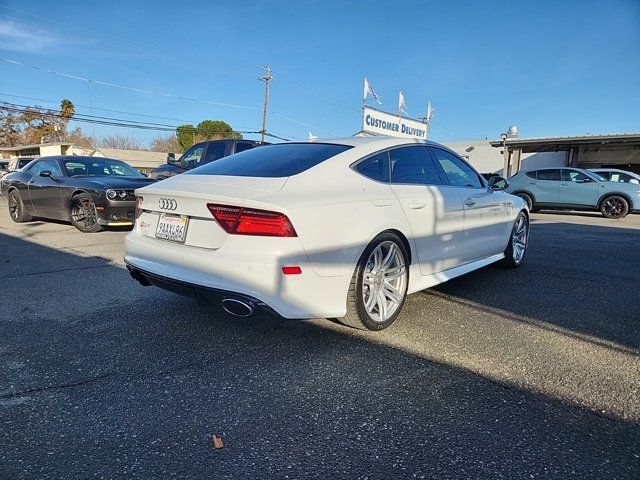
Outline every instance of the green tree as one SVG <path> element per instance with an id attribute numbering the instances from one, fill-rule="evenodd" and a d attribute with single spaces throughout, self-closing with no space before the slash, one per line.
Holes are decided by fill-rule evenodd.
<path id="1" fill-rule="evenodd" d="M 232 127 L 226 122 L 218 120 L 204 120 L 195 127 L 192 125 L 182 125 L 177 128 L 176 133 L 178 143 L 185 151 L 195 143 L 206 140 L 222 139 L 229 138 L 242 138 L 242 135 L 234 132 Z"/>
<path id="2" fill-rule="evenodd" d="M 189 148 L 195 143 L 195 139 L 196 129 L 193 125 L 182 125 L 176 128 L 176 134 L 180 147 L 185 151 Z"/>

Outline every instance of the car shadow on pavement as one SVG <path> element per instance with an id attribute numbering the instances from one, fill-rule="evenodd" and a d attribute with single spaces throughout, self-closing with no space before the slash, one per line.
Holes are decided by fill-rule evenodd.
<path id="1" fill-rule="evenodd" d="M 435 291 L 453 298 L 469 301 L 492 309 L 496 309 L 583 335 L 596 342 L 603 341 L 614 348 L 618 346 L 627 351 L 640 353 L 640 337 L 638 300 L 638 286 L 640 282 L 640 230 L 636 228 L 614 227 L 571 223 L 560 221 L 553 223 L 539 223 L 533 219 L 527 255 L 523 266 L 507 275 L 497 274 L 494 266 L 482 269 L 435 287 Z"/>
<path id="2" fill-rule="evenodd" d="M 0 251 L 0 263 L 35 260 L 54 263 L 24 274 L 12 269 L 0 282 L 4 307 L 0 316 L 0 478 L 170 477 L 277 478 L 526 478 L 540 476 L 546 478 L 633 478 L 639 469 L 640 425 L 623 419 L 606 417 L 509 383 L 503 383 L 381 343 L 377 334 L 358 332 L 323 320 L 291 321 L 264 315 L 238 319 L 215 308 L 201 309 L 191 300 L 133 283 L 125 270 L 99 257 L 82 257 L 0 234 L 0 245 L 24 245 L 22 258 L 7 257 L 17 252 Z M 210 437 L 214 434 L 223 437 L 225 448 L 216 451 Z M 55 265 L 67 265 L 67 272 L 56 271 Z"/>

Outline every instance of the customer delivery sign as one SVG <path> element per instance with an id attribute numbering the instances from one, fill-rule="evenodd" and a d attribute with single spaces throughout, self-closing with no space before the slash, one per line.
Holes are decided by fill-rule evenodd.
<path id="1" fill-rule="evenodd" d="M 362 129 L 363 131 L 371 134 L 386 135 L 397 137 L 427 139 L 427 124 L 419 121 L 388 113 L 367 106 L 363 106 Z"/>

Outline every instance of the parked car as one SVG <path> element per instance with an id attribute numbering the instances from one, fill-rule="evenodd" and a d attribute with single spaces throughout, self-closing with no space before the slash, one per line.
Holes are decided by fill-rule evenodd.
<path id="1" fill-rule="evenodd" d="M 220 305 L 229 313 L 247 317 L 259 308 L 289 318 L 337 317 L 342 323 L 357 328 L 379 330 L 389 326 L 399 315 L 407 295 L 495 262 L 514 268 L 522 264 L 528 242 L 529 220 L 524 200 L 501 191 L 507 184 L 504 179 L 495 180 L 493 189 L 469 164 L 451 150 L 435 143 L 385 137 L 355 137 L 336 140 L 283 143 L 242 152 L 137 191 L 136 228 L 126 236 L 126 264 L 133 277 L 144 285 L 153 285 Z"/>
<path id="2" fill-rule="evenodd" d="M 609 181 L 616 182 L 625 183 L 640 184 L 640 175 L 635 173 L 617 169 L 598 168 L 596 169 L 590 169 L 588 170 L 600 176 Z"/>
<path id="3" fill-rule="evenodd" d="M 575 168 L 545 168 L 536 170 L 521 171 L 508 179 L 509 185 L 507 191 L 522 198 L 527 204 L 530 210 L 535 212 L 540 209 L 556 209 L 589 210 L 600 211 L 606 218 L 622 218 L 630 212 L 637 212 L 640 208 L 640 190 L 639 185 L 611 182 L 593 172 L 587 170 Z"/>
<path id="4" fill-rule="evenodd" d="M 256 141 L 235 139 L 224 139 L 197 143 L 187 150 L 178 160 L 174 160 L 168 155 L 166 164 L 153 169 L 150 174 L 151 178 L 159 180 L 165 179 L 227 156 L 260 146 L 268 144 Z"/>
<path id="5" fill-rule="evenodd" d="M 35 158 L 31 157 L 20 157 L 8 160 L 5 167 L 0 170 L 0 178 L 5 175 L 12 172 L 16 171 L 24 167 L 30 163 Z"/>
<path id="6" fill-rule="evenodd" d="M 69 221 L 81 232 L 97 232 L 105 226 L 129 226 L 134 224 L 135 201 L 134 190 L 154 182 L 143 175 L 124 162 L 114 159 L 77 156 L 54 156 L 41 158 L 32 162 L 21 170 L 8 174 L 0 180 L 0 189 L 7 198 L 10 217 L 16 222 L 26 222 L 36 217 Z"/>

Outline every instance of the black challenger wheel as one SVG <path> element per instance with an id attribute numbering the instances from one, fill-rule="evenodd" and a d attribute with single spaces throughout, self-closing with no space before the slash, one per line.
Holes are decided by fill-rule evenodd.
<path id="1" fill-rule="evenodd" d="M 17 223 L 27 222 L 32 220 L 32 216 L 28 213 L 25 207 L 20 195 L 18 191 L 14 189 L 9 192 L 8 197 L 8 207 L 10 216 L 13 221 Z"/>
<path id="2" fill-rule="evenodd" d="M 72 224 L 80 231 L 84 233 L 93 233 L 102 230 L 102 227 L 98 223 L 95 205 L 90 195 L 86 193 L 81 193 L 74 196 L 71 202 L 71 208 L 70 215 Z"/>

